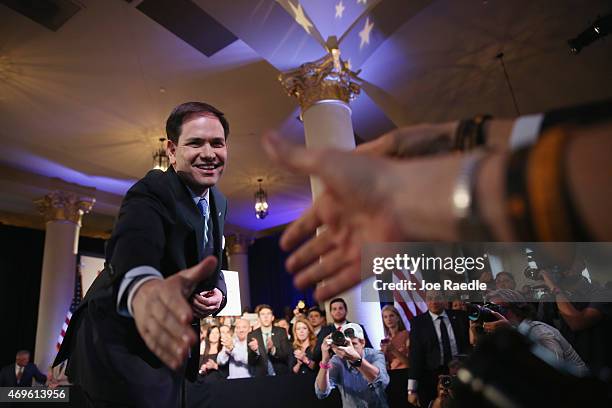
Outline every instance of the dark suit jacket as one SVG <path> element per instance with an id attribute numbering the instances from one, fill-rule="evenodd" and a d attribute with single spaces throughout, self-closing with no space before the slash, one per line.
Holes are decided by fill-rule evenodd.
<path id="1" fill-rule="evenodd" d="M 287 337 L 285 329 L 278 327 L 272 327 L 272 340 L 276 350 L 275 356 L 268 354 L 266 346 L 264 342 L 261 328 L 249 333 L 247 337 L 247 342 L 250 342 L 252 338 L 256 338 L 259 346 L 259 353 L 255 353 L 249 347 L 248 352 L 248 362 L 252 375 L 256 377 L 263 377 L 268 375 L 267 366 L 267 361 L 270 360 L 275 371 L 276 375 L 280 375 L 289 373 L 289 358 L 292 353 L 292 348 Z"/>
<path id="2" fill-rule="evenodd" d="M 33 363 L 28 363 L 25 367 L 19 383 L 17 381 L 15 370 L 15 363 L 14 363 L 2 368 L 0 372 L 0 387 L 31 387 L 33 379 L 34 377 L 38 383 L 46 384 L 47 377 L 39 371 L 38 367 Z"/>
<path id="3" fill-rule="evenodd" d="M 70 357 L 66 372 L 71 382 L 80 385 L 91 398 L 120 403 L 163 406 L 174 406 L 185 373 L 175 373 L 168 369 L 147 347 L 138 333 L 132 318 L 117 314 L 117 295 L 122 278 L 132 268 L 145 265 L 153 267 L 167 277 L 200 261 L 204 254 L 204 221 L 188 190 L 171 167 L 168 171 L 151 171 L 131 188 L 124 198 L 112 236 L 107 244 L 105 270 L 97 277 L 72 319 L 54 365 Z M 227 208 L 226 200 L 216 188 L 209 189 L 210 212 L 213 226 L 214 253 L 219 260 L 216 273 L 197 290 L 208 290 L 217 287 L 226 295 L 226 288 L 220 268 L 223 228 Z M 187 374 L 195 380 L 197 373 L 199 352 L 192 353 L 195 362 Z"/>
<path id="4" fill-rule="evenodd" d="M 322 327 L 317 337 L 317 341 L 313 355 L 314 359 L 319 362 L 322 360 L 321 346 L 324 338 L 336 330 L 335 325 L 332 323 Z M 362 327 L 365 339 L 365 346 L 372 349 L 372 346 L 366 331 L 362 324 L 359 325 Z M 347 323 L 351 323 L 348 320 Z"/>
<path id="5" fill-rule="evenodd" d="M 421 403 L 424 403 L 423 398 L 427 401 L 427 396 L 433 391 L 429 388 L 437 384 L 433 374 L 439 369 L 441 357 L 439 341 L 432 318 L 428 311 L 413 318 L 410 322 L 410 340 L 409 359 L 410 363 L 409 374 L 409 378 L 417 380 L 419 384 L 417 390 L 421 399 Z M 448 316 L 452 327 L 459 354 L 464 354 L 468 352 L 469 348 L 469 325 L 466 312 L 461 311 L 445 310 Z"/>

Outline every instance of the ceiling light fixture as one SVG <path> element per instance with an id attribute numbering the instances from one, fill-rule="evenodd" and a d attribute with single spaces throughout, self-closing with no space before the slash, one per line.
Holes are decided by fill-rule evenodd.
<path id="1" fill-rule="evenodd" d="M 267 200 L 267 195 L 261 186 L 262 178 L 260 178 L 257 180 L 259 184 L 259 188 L 255 194 L 255 211 L 257 219 L 264 219 L 268 214 L 268 210 L 269 206 Z"/>
<path id="2" fill-rule="evenodd" d="M 169 159 L 166 152 L 165 148 L 165 144 L 166 138 L 161 137 L 163 138 L 159 138 L 160 146 L 158 150 L 153 154 L 153 169 L 165 171 L 169 168 Z"/>

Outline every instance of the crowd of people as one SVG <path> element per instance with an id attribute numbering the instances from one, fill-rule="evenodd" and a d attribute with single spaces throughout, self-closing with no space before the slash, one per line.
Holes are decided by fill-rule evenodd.
<path id="1" fill-rule="evenodd" d="M 328 313 L 317 305 L 307 308 L 303 302 L 293 309 L 285 308 L 283 316 L 276 317 L 271 305 L 259 304 L 252 313 L 245 311 L 242 316 L 205 317 L 201 319 L 199 368 L 196 383 L 209 387 L 219 381 L 257 377 L 312 374 L 314 394 L 320 399 L 328 397 L 333 389 L 338 389 L 344 407 L 446 407 L 453 398 L 453 385 L 464 362 L 488 334 L 503 330 L 511 330 L 522 335 L 538 347 L 535 353 L 554 368 L 578 377 L 590 376 L 611 380 L 612 354 L 606 346 L 612 338 L 611 312 L 608 304 L 596 303 L 578 306 L 561 297 L 556 304 L 536 303 L 514 288 L 506 287 L 509 273 L 501 271 L 492 276 L 484 305 L 473 305 L 458 299 L 451 300 L 448 294 L 440 291 L 427 291 L 425 300 L 428 310 L 405 322 L 397 308 L 388 303 L 381 308 L 384 336 L 378 345 L 372 345 L 364 327 L 347 319 L 349 312 L 347 304 L 342 298 L 335 298 L 329 304 Z M 29 351 L 18 351 L 15 363 L 1 369 L 0 385 L 16 387 L 38 384 L 54 387 L 69 384 L 60 366 L 52 369 L 45 375 L 31 362 Z M 584 262 L 576 260 L 564 273 L 568 279 L 575 277 Z M 551 319 L 543 306 L 554 307 L 560 320 Z M 542 279 L 555 291 L 554 280 L 543 271 Z M 477 306 L 481 315 L 473 313 Z"/>
<path id="2" fill-rule="evenodd" d="M 538 356 L 556 369 L 579 378 L 588 376 L 610 380 L 612 354 L 605 345 L 612 340 L 612 314 L 608 304 L 580 305 L 582 315 L 576 310 L 570 313 L 564 311 L 569 307 L 561 298 L 557 304 L 533 301 L 514 288 L 507 287 L 511 275 L 503 271 L 493 275 L 484 305 L 477 305 L 481 311 L 485 307 L 488 317 L 473 314 L 473 305 L 459 299 L 451 300 L 449 294 L 439 291 L 427 291 L 425 301 L 428 310 L 406 322 L 392 304 L 383 305 L 381 312 L 384 334 L 380 344 L 372 345 L 363 326 L 347 320 L 348 308 L 343 298 L 334 298 L 329 305 L 329 314 L 316 305 L 308 309 L 295 307 L 290 315 L 276 318 L 270 305 L 260 305 L 252 312 L 239 317 L 207 318 L 202 325 L 202 348 L 199 381 L 205 382 L 223 379 L 258 377 L 262 376 L 316 374 L 314 386 L 317 397 L 326 398 L 337 387 L 345 407 L 375 406 L 384 407 L 444 407 L 453 397 L 452 385 L 459 370 L 484 337 L 498 331 L 511 330 L 522 335 L 536 346 Z M 544 306 L 556 308 L 560 321 L 541 314 Z"/>

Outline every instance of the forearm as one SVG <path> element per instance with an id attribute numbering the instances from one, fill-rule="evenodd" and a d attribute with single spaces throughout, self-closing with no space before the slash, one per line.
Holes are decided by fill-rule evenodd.
<path id="1" fill-rule="evenodd" d="M 612 143 L 610 143 L 610 135 L 612 131 L 612 121 L 593 127 L 568 130 L 571 135 L 565 162 L 568 187 L 574 207 L 582 221 L 595 240 L 600 241 L 612 241 L 612 219 L 609 215 L 610 203 L 612 199 L 612 184 L 608 178 L 611 172 L 610 159 L 612 155 Z"/>
<path id="2" fill-rule="evenodd" d="M 572 331 L 577 331 L 585 329 L 591 326 L 589 323 L 583 316 L 583 312 L 576 309 L 564 293 L 559 293 L 556 297 L 556 302 L 559 314 L 562 318 L 567 324 Z"/>
<path id="3" fill-rule="evenodd" d="M 510 149 L 510 137 L 516 121 L 513 119 L 493 119 L 486 122 L 483 126 L 483 130 L 486 136 L 485 139 L 486 140 L 485 145 L 487 149 L 502 152 Z"/>
<path id="4" fill-rule="evenodd" d="M 378 376 L 380 372 L 379 368 L 371 364 L 371 363 L 364 359 L 362 359 L 362 361 L 361 365 L 358 369 L 359 371 L 369 383 L 372 383 Z"/>
<path id="5" fill-rule="evenodd" d="M 482 221 L 490 231 L 492 236 L 501 241 L 514 241 L 516 237 L 506 210 L 505 199 L 506 201 L 506 182 L 505 182 L 507 162 L 507 154 L 494 154 L 484 159 L 476 176 L 476 186 L 474 194 L 478 205 Z"/>
<path id="6" fill-rule="evenodd" d="M 398 350 L 397 349 L 393 349 L 391 352 L 392 356 L 398 359 L 405 365 L 409 365 L 409 363 L 408 356 L 402 353 Z"/>
<path id="7" fill-rule="evenodd" d="M 225 347 L 224 346 L 219 354 L 218 352 L 217 359 L 217 364 L 222 365 L 224 365 L 228 363 L 231 352 Z"/>
<path id="8" fill-rule="evenodd" d="M 315 381 L 316 383 L 317 389 L 323 394 L 328 395 L 330 391 L 329 372 L 330 371 L 326 368 L 321 367 L 318 373 Z"/>

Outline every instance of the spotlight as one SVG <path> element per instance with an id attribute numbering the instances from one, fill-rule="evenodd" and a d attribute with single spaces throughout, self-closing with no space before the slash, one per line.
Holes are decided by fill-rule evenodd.
<path id="1" fill-rule="evenodd" d="M 612 30 L 612 14 L 602 17 L 600 17 L 590 26 L 574 38 L 568 40 L 568 43 L 571 53 L 578 54 L 585 47 L 591 44 L 597 40 L 609 34 Z"/>

